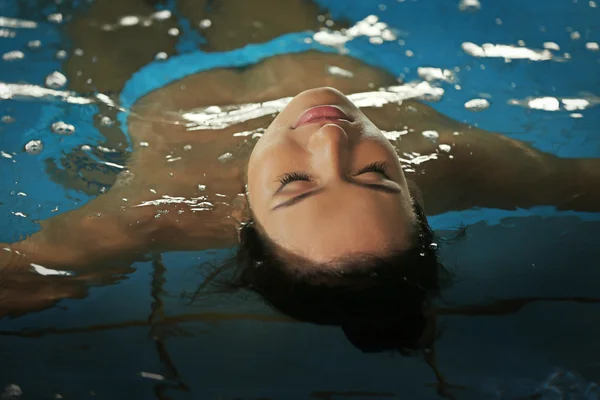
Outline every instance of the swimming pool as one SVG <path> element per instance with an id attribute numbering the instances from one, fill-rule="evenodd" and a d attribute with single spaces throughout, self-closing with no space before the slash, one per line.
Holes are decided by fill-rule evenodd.
<path id="1" fill-rule="evenodd" d="M 430 84 L 445 91 L 432 106 L 450 117 L 532 143 L 536 148 L 565 157 L 600 157 L 598 99 L 598 9 L 594 2 L 507 1 L 500 3 L 452 2 L 412 1 L 318 1 L 334 20 L 357 26 L 364 20 L 371 29 L 356 29 L 351 37 L 303 32 L 284 34 L 265 43 L 219 53 L 196 50 L 205 42 L 195 20 L 189 20 L 174 2 L 145 7 L 144 18 L 120 20 L 119 30 L 151 18 L 174 50 L 165 51 L 152 42 L 149 46 L 157 60 L 134 59 L 135 74 L 97 67 L 87 48 L 71 45 L 84 31 L 70 29 L 93 4 L 44 2 L 0 3 L 1 100 L 0 147 L 1 152 L 0 242 L 9 242 L 38 229 L 36 221 L 78 207 L 107 189 L 125 161 L 130 144 L 121 124 L 124 114 L 108 107 L 113 102 L 126 109 L 142 95 L 183 75 L 219 66 L 251 64 L 271 55 L 317 48 L 326 51 L 339 51 L 341 42 L 351 54 L 410 82 L 421 81 L 440 71 L 418 69 L 430 66 L 450 71 Z M 221 259 L 225 251 L 163 254 L 164 269 L 151 263 L 137 263 L 135 272 L 117 284 L 93 288 L 84 300 L 62 300 L 57 307 L 18 318 L 0 320 L 0 385 L 17 384 L 26 398 L 72 397 L 129 398 L 345 398 L 436 398 L 434 372 L 422 359 L 382 354 L 363 354 L 353 348 L 338 329 L 284 321 L 253 296 L 213 297 L 192 305 L 179 294 L 194 291 L 203 274 L 197 268 L 201 262 Z M 468 239 L 443 249 L 443 262 L 457 268 L 458 281 L 444 296 L 450 303 L 464 305 L 487 304 L 496 299 L 515 299 L 513 305 L 493 314 L 475 309 L 470 314 L 441 316 L 441 335 L 436 344 L 437 368 L 449 383 L 462 387 L 448 389 L 459 398 L 523 398 L 538 393 L 551 398 L 555 386 L 589 399 L 599 391 L 591 382 L 600 382 L 600 306 L 575 300 L 600 297 L 597 240 L 598 214 L 558 211 L 548 206 L 527 210 L 509 211 L 478 209 L 432 216 L 432 226 L 438 230 L 453 229 L 461 223 L 470 224 Z M 42 97 L 24 83 L 45 87 L 46 77 L 56 70 L 69 76 L 70 83 Z M 489 108 L 477 113 L 464 105 L 472 99 L 488 99 Z M 23 152 L 27 143 L 41 139 L 44 146 L 39 155 Z M 72 135 L 51 132 L 56 122 L 74 125 Z M 101 36 L 93 15 L 81 25 Z M 111 82 L 103 73 L 124 76 L 123 82 Z M 82 168 L 92 171 L 79 179 L 71 173 Z M 103 87 L 100 97 L 93 87 Z M 167 33 L 176 26 L 178 35 Z"/>

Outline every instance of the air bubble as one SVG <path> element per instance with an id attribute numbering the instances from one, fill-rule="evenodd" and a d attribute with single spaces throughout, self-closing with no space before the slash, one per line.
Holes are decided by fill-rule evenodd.
<path id="1" fill-rule="evenodd" d="M 61 73 L 57 71 L 54 71 L 45 78 L 45 85 L 50 88 L 54 89 L 58 89 L 61 88 L 66 85 L 67 81 L 67 78 Z"/>
<path id="2" fill-rule="evenodd" d="M 41 140 L 32 140 L 26 144 L 25 147 L 26 152 L 31 155 L 36 155 L 42 152 L 43 148 L 43 145 Z"/>
<path id="3" fill-rule="evenodd" d="M 75 131 L 75 127 L 62 121 L 58 121 L 58 122 L 53 123 L 51 127 L 52 132 L 56 133 L 60 135 L 72 135 Z"/>

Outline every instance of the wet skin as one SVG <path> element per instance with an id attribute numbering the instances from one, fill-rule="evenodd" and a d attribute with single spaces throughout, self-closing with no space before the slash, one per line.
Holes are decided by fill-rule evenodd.
<path id="1" fill-rule="evenodd" d="M 4 246 L 12 250 L 0 252 L 0 272 L 5 283 L 0 315 L 46 307 L 62 297 L 85 295 L 81 282 L 110 283 L 114 273 L 131 271 L 130 264 L 155 252 L 233 247 L 237 242 L 237 226 L 249 216 L 249 203 L 257 219 L 277 242 L 291 250 L 322 261 L 353 249 L 378 252 L 387 248 L 407 246 L 411 215 L 408 205 L 411 197 L 423 202 L 428 215 L 478 206 L 509 209 L 539 205 L 554 205 L 561 209 L 596 211 L 600 208 L 598 159 L 563 159 L 538 151 L 521 142 L 459 123 L 416 101 L 357 109 L 343 96 L 397 84 L 395 77 L 351 57 L 314 52 L 273 57 L 243 70 L 219 69 L 190 76 L 154 91 L 138 101 L 131 110 L 128 125 L 134 148 L 124 171 L 110 190 L 82 207 L 41 222 L 41 230 L 23 241 Z M 223 129 L 208 131 L 186 131 L 181 115 L 187 110 L 214 105 L 255 103 L 299 95 L 275 118 L 269 115 Z M 291 129 L 291 122 L 312 105 L 339 105 L 353 122 L 329 121 Z M 76 278 L 43 278 L 29 272 L 31 263 L 79 272 Z M 276 177 L 297 170 L 309 173 L 313 180 L 295 182 L 277 194 Z M 420 164 L 401 165 L 398 155 L 414 152 L 423 155 L 436 154 L 436 158 Z M 355 175 L 364 165 L 382 160 L 387 162 L 386 176 L 378 172 Z M 200 199 L 193 205 L 184 202 L 143 206 L 164 196 Z M 272 210 L 292 197 L 318 189 L 322 191 L 291 206 Z M 270 127 L 258 142 L 234 133 Z M 116 73 L 128 77 L 139 67 L 113 62 Z M 324 66 L 333 65 L 354 73 L 352 78 L 331 75 Z M 380 132 L 410 130 L 398 140 L 389 142 Z M 433 142 L 420 133 L 426 130 L 436 130 L 440 137 Z M 123 31 L 123 47 L 140 45 Z M 106 80 L 108 87 L 118 91 L 122 81 Z M 217 160 L 228 151 L 235 154 L 227 163 Z M 91 44 L 88 53 L 101 52 L 103 46 Z M 398 190 L 372 190 L 374 183 Z M 441 143 L 452 146 L 449 153 L 438 150 Z M 33 295 L 21 295 L 29 284 Z M 370 234 L 357 235 L 357 226 Z M 198 202 L 211 203 L 199 211 Z M 157 50 L 148 42 L 148 52 Z M 312 230 L 318 224 L 318 237 Z M 102 76 L 95 79 L 101 87 Z M 408 187 L 406 179 L 416 184 Z"/>

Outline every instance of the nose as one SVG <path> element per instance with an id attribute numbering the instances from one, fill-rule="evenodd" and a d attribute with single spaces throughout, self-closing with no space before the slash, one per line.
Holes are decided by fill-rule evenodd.
<path id="1" fill-rule="evenodd" d="M 349 142 L 348 135 L 342 127 L 334 124 L 326 124 L 309 137 L 308 149 L 312 156 L 313 166 L 314 170 L 324 179 L 329 179 L 343 176 L 347 168 L 347 164 L 349 155 Z"/>

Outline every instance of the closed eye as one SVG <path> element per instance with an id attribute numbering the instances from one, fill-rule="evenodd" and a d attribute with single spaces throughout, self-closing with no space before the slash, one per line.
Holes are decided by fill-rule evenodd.
<path id="1" fill-rule="evenodd" d="M 362 168 L 353 174 L 353 176 L 357 176 L 363 174 L 371 172 L 378 173 L 382 175 L 387 179 L 390 179 L 386 172 L 388 168 L 388 163 L 385 161 L 376 161 Z"/>
<path id="2" fill-rule="evenodd" d="M 286 173 L 282 175 L 277 178 L 281 185 L 280 189 L 284 187 L 286 185 L 294 181 L 310 181 L 312 180 L 309 176 L 308 174 L 301 172 L 289 172 L 291 173 Z"/>
<path id="3" fill-rule="evenodd" d="M 364 174 L 373 172 L 383 175 L 386 179 L 390 179 L 386 172 L 388 168 L 388 163 L 385 161 L 376 161 L 365 166 L 360 169 L 351 175 L 354 176 L 358 176 Z M 284 187 L 289 184 L 295 181 L 305 181 L 312 182 L 314 179 L 305 172 L 290 172 L 282 175 L 277 178 L 277 180 L 280 184 L 279 191 Z"/>

